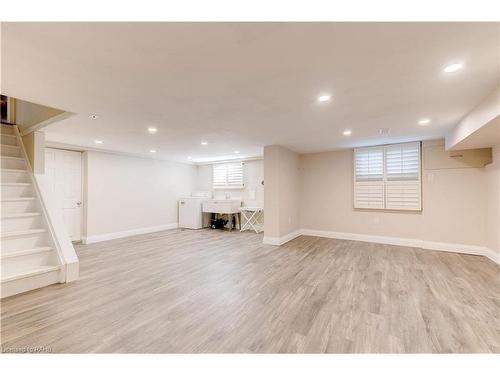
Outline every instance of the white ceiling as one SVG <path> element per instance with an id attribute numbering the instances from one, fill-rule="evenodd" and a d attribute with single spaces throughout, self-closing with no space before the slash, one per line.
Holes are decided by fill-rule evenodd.
<path id="1" fill-rule="evenodd" d="M 302 153 L 391 142 L 441 137 L 499 84 L 499 23 L 2 23 L 2 93 L 30 101 L 70 111 L 77 115 L 44 128 L 50 141 L 146 155 L 152 147 L 158 151 L 154 157 L 186 161 L 189 155 L 197 162 L 234 156 L 235 149 L 244 157 L 261 155 L 264 145 L 280 144 Z M 457 61 L 464 63 L 464 70 L 451 74 L 442 73 L 444 66 Z M 315 98 L 324 92 L 334 95 L 331 103 L 318 103 Z M 424 117 L 432 118 L 432 123 L 424 128 L 416 122 Z M 156 126 L 159 132 L 153 136 L 146 132 L 147 126 Z M 378 135 L 379 128 L 391 128 L 390 135 Z M 353 130 L 349 138 L 341 134 L 346 128 Z M 98 120 L 89 120 L 89 114 L 99 114 Z M 94 145 L 95 138 L 105 141 L 101 146 Z M 199 145 L 202 139 L 210 143 L 206 146 Z"/>

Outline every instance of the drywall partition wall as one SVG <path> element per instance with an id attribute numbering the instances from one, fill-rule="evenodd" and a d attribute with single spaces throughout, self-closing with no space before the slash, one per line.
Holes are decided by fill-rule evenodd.
<path id="1" fill-rule="evenodd" d="M 86 243 L 162 230 L 176 228 L 178 220 L 178 200 L 181 195 L 190 194 L 195 186 L 196 174 L 196 167 L 193 165 L 90 151 L 85 153 L 86 171 L 85 197 L 86 201 Z"/>
<path id="2" fill-rule="evenodd" d="M 277 245 L 285 242 L 298 235 L 300 230 L 299 211 L 299 155 L 281 146 L 266 146 L 264 150 L 265 209 L 264 242 Z"/>
<path id="3" fill-rule="evenodd" d="M 493 149 L 493 163 L 485 167 L 487 194 L 487 246 L 500 260 L 500 145 L 495 146 Z"/>
<path id="4" fill-rule="evenodd" d="M 45 133 L 36 131 L 28 134 L 22 137 L 22 139 L 32 171 L 37 174 L 45 174 Z"/>
<path id="5" fill-rule="evenodd" d="M 197 168 L 197 175 L 196 190 L 201 191 L 211 191 L 214 198 L 219 199 L 217 198 L 225 199 L 226 195 L 233 199 L 241 199 L 246 206 L 263 206 L 264 202 L 264 186 L 261 184 L 264 179 L 264 160 L 248 160 L 243 162 L 244 164 L 243 168 L 244 188 L 242 189 L 213 189 L 213 164 L 203 165 L 199 165 Z"/>
<path id="6" fill-rule="evenodd" d="M 319 231 L 332 233 L 332 237 L 345 235 L 345 238 L 364 238 L 370 241 L 370 236 L 383 237 L 380 242 L 388 241 L 398 243 L 397 239 L 414 239 L 415 246 L 421 246 L 421 241 L 433 242 L 435 246 L 452 251 L 462 247 L 454 245 L 448 248 L 448 244 L 456 244 L 469 246 L 473 249 L 486 246 L 486 219 L 487 193 L 486 180 L 484 168 L 465 168 L 426 170 L 424 157 L 422 176 L 422 192 L 423 208 L 421 212 L 370 210 L 353 209 L 353 153 L 351 149 L 331 152 L 301 155 L 300 160 L 300 206 L 301 228 L 310 234 Z M 410 244 L 407 240 L 400 244 Z"/>

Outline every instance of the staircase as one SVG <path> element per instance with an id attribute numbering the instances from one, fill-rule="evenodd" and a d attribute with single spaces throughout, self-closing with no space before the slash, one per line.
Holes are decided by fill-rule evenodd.
<path id="1" fill-rule="evenodd" d="M 12 125 L 1 124 L 1 184 L 1 255 L 1 298 L 60 282 L 65 282 L 65 272 L 64 261 L 56 248 L 53 233 L 49 224 L 35 179 L 28 162 L 17 127 Z"/>

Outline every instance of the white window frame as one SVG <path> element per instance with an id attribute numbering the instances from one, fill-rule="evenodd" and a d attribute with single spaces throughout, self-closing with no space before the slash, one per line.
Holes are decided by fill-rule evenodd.
<path id="1" fill-rule="evenodd" d="M 219 163 L 213 164 L 212 169 L 212 185 L 213 189 L 244 189 L 244 162 L 225 162 L 223 163 Z M 231 165 L 235 165 L 241 167 L 241 179 L 240 183 L 235 184 L 233 183 L 229 183 L 229 178 L 228 169 Z M 226 169 L 225 184 L 216 184 L 215 178 L 215 174 L 216 168 L 220 168 L 223 167 Z"/>
<path id="2" fill-rule="evenodd" d="M 405 142 L 378 146 L 357 148 L 353 150 L 353 205 L 355 209 L 385 210 L 390 211 L 394 210 L 401 211 L 422 211 L 422 149 L 421 142 Z M 405 145 L 416 145 L 418 152 L 418 179 L 409 179 L 403 177 L 399 179 L 388 179 L 387 172 L 387 150 L 396 146 L 403 146 Z M 383 173 L 382 180 L 372 180 L 368 179 L 364 181 L 356 181 L 356 152 L 371 150 L 383 150 Z M 396 186 L 401 187 L 403 197 L 405 189 L 410 194 L 415 194 L 415 187 L 417 191 L 418 200 L 417 204 L 411 207 L 404 204 L 400 205 L 388 203 L 389 190 Z M 380 194 L 377 190 L 383 189 L 383 200 L 377 204 L 376 200 L 365 205 L 357 203 L 357 195 L 358 189 L 365 187 L 369 193 L 372 189 L 375 195 Z M 408 200 L 415 200 L 414 196 Z"/>

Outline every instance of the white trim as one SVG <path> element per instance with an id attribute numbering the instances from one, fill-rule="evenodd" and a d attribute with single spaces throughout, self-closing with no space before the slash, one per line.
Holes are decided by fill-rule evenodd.
<path id="1" fill-rule="evenodd" d="M 484 256 L 496 263 L 500 265 L 500 254 L 492 249 L 482 246 L 448 243 L 396 237 L 380 236 L 341 232 L 326 231 L 307 229 L 301 229 L 301 235 L 350 240 L 377 243 L 420 248 L 424 249 L 458 253 Z"/>
<path id="2" fill-rule="evenodd" d="M 264 237 L 263 239 L 263 243 L 266 244 L 278 246 L 283 245 L 283 244 L 292 240 L 302 235 L 302 230 L 298 230 L 281 237 Z"/>
<path id="3" fill-rule="evenodd" d="M 128 237 L 136 235 L 157 232 L 166 230 L 177 229 L 178 227 L 178 223 L 173 223 L 169 224 L 150 227 L 146 227 L 124 231 L 108 233 L 104 234 L 89 236 L 82 236 L 82 243 L 89 244 L 109 240 L 121 238 Z"/>

